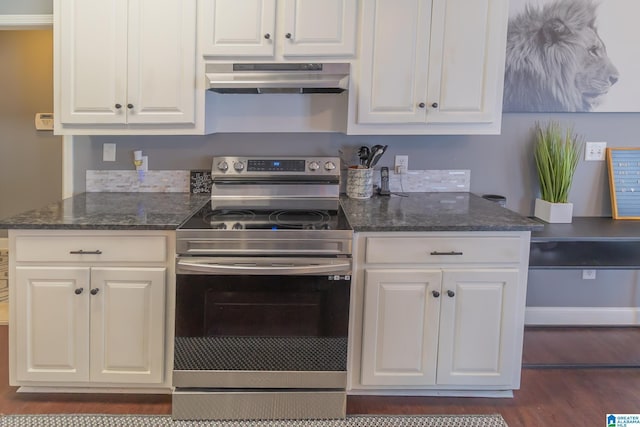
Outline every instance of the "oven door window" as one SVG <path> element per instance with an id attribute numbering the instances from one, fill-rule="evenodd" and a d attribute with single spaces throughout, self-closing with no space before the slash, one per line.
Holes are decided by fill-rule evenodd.
<path id="1" fill-rule="evenodd" d="M 320 371 L 342 371 L 346 369 L 346 362 L 350 277 L 326 275 L 321 276 L 199 275 L 177 275 L 176 317 L 176 346 L 175 369 L 199 370 Z"/>

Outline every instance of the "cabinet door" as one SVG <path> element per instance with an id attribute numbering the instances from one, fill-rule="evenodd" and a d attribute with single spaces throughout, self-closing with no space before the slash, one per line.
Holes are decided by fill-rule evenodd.
<path id="1" fill-rule="evenodd" d="M 351 56 L 355 55 L 357 21 L 357 1 L 353 0 L 285 0 L 285 11 L 284 28 L 278 32 L 278 41 L 284 40 L 283 53 L 286 56 Z"/>
<path id="2" fill-rule="evenodd" d="M 440 305 L 440 297 L 436 296 L 440 290 L 441 274 L 440 270 L 405 269 L 401 270 L 387 269 L 367 269 L 365 273 L 363 334 L 361 370 L 361 384 L 366 385 L 387 385 L 410 386 L 435 384 L 435 377 L 437 357 L 437 341 Z"/>
<path id="3" fill-rule="evenodd" d="M 242 56 L 274 56 L 275 36 L 276 0 L 202 0 L 200 3 L 201 7 L 202 49 L 204 55 L 237 57 Z"/>
<path id="4" fill-rule="evenodd" d="M 131 124 L 142 123 L 195 123 L 195 86 L 196 6 L 194 1 L 172 0 L 129 0 L 128 57 L 128 93 L 126 102 L 127 122 Z"/>
<path id="5" fill-rule="evenodd" d="M 428 64 L 431 11 L 432 0 L 371 0 L 363 3 L 363 26 L 362 57 L 360 69 L 360 84 L 358 90 L 358 123 L 424 123 L 426 119 L 427 76 L 426 72 Z"/>
<path id="6" fill-rule="evenodd" d="M 57 2 L 58 10 L 56 28 L 60 35 L 59 49 L 56 61 L 59 65 L 59 88 L 60 122 L 71 124 L 91 124 L 126 123 L 127 87 L 126 83 L 127 73 L 127 0 L 106 1 L 102 0 L 66 0 Z"/>
<path id="7" fill-rule="evenodd" d="M 515 269 L 470 269 L 468 270 L 445 270 L 443 276 L 437 378 L 437 384 L 482 385 L 509 385 L 512 381 L 515 363 L 514 354 L 516 343 L 516 294 L 519 272 Z"/>
<path id="8" fill-rule="evenodd" d="M 135 383 L 161 383 L 163 379 L 164 365 L 165 268 L 91 268 L 91 381 L 100 382 Z"/>
<path id="9" fill-rule="evenodd" d="M 502 0 L 434 0 L 428 77 L 428 105 L 437 104 L 437 108 L 430 108 L 426 117 L 428 123 L 490 123 L 495 121 L 501 113 L 504 44 L 503 42 L 507 18 L 508 1 Z"/>
<path id="10" fill-rule="evenodd" d="M 16 267 L 16 307 L 12 307 L 16 312 L 16 377 L 18 381 L 87 381 L 89 377 L 89 269 L 72 267 Z"/>

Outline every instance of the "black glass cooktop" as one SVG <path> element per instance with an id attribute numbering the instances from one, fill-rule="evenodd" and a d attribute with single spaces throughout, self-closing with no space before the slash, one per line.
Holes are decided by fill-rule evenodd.
<path id="1" fill-rule="evenodd" d="M 346 230 L 350 229 L 341 208 L 336 211 L 320 210 L 285 210 L 271 209 L 267 210 L 245 209 L 214 209 L 208 204 L 182 225 L 180 229 L 248 230 Z"/>

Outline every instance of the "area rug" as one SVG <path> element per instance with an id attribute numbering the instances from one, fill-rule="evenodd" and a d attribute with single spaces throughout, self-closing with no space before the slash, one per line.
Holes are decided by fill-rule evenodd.
<path id="1" fill-rule="evenodd" d="M 451 415 L 408 416 L 349 416 L 344 420 L 312 420 L 276 421 L 173 421 L 170 416 L 106 415 L 6 415 L 0 417 L 0 427 L 508 427 L 501 415 L 467 415 L 463 416 Z"/>

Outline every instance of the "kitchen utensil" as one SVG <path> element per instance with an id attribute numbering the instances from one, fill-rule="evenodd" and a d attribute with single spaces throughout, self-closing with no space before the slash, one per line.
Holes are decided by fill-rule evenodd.
<path id="1" fill-rule="evenodd" d="M 365 167 L 369 167 L 373 159 L 373 157 L 377 151 L 381 146 L 379 145 L 375 145 L 371 147 L 369 155 L 365 163 Z"/>
<path id="2" fill-rule="evenodd" d="M 360 165 L 365 166 L 367 162 L 370 155 L 370 148 L 367 146 L 361 146 L 358 151 L 358 155 L 360 160 Z"/>
<path id="3" fill-rule="evenodd" d="M 369 158 L 367 165 L 367 167 L 372 168 L 376 165 L 379 160 L 386 150 L 386 146 L 375 146 L 379 148 L 376 148 L 374 152 L 373 150 Z"/>

